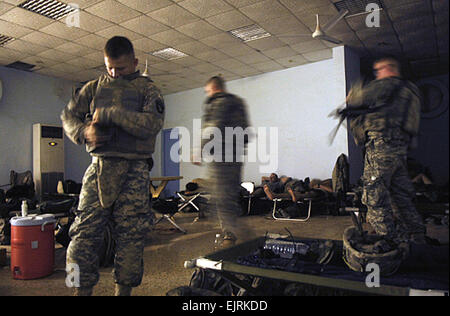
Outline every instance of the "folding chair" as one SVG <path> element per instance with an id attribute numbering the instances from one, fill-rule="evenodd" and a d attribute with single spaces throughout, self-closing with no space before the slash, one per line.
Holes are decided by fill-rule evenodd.
<path id="1" fill-rule="evenodd" d="M 180 211 L 184 209 L 186 207 L 190 205 L 195 209 L 200 212 L 200 208 L 194 203 L 194 200 L 198 198 L 202 193 L 201 192 L 192 194 L 188 194 L 179 192 L 176 192 L 177 196 L 181 199 L 181 203 L 178 204 L 178 211 Z"/>
<path id="2" fill-rule="evenodd" d="M 242 184 L 241 182 L 241 187 L 245 188 L 249 193 L 248 196 L 243 196 L 246 198 L 248 198 L 248 202 L 247 215 L 249 215 L 251 210 L 252 193 L 253 193 L 255 188 L 255 184 L 252 182 L 243 182 Z"/>
<path id="3" fill-rule="evenodd" d="M 285 199 L 277 198 L 273 200 L 274 204 L 273 205 L 272 216 L 275 220 L 286 221 L 305 222 L 309 220 L 311 214 L 312 202 L 313 199 L 311 198 L 303 198 L 302 201 L 297 201 L 297 204 L 303 203 L 303 201 L 307 201 L 309 202 L 308 209 L 308 213 L 306 218 L 281 218 L 276 216 L 276 212 L 277 202 L 285 201 L 288 199 Z"/>
<path id="4" fill-rule="evenodd" d="M 152 209 L 156 211 L 158 213 L 162 215 L 154 224 L 154 226 L 155 226 L 163 220 L 165 219 L 170 222 L 173 226 L 186 235 L 187 231 L 178 225 L 173 217 L 179 210 L 178 208 L 178 204 L 175 200 L 171 199 L 158 199 L 152 202 Z"/>

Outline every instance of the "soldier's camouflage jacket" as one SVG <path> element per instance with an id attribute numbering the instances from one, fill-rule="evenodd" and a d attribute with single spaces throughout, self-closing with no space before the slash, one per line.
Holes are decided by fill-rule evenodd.
<path id="1" fill-rule="evenodd" d="M 86 149 L 92 156 L 103 157 L 118 157 L 128 159 L 145 159 L 150 158 L 154 150 L 156 136 L 163 126 L 165 107 L 163 99 L 159 90 L 149 78 L 141 76 L 138 72 L 117 78 L 113 78 L 107 74 L 101 76 L 97 79 L 91 81 L 84 85 L 78 95 L 74 96 L 62 112 L 61 117 L 64 129 L 69 138 L 76 144 L 85 144 L 84 131 L 96 109 L 98 113 L 99 123 L 97 127 L 108 140 L 104 145 L 96 148 L 86 143 Z"/>
<path id="2" fill-rule="evenodd" d="M 219 92 L 206 100 L 204 114 L 202 120 L 202 137 L 211 136 L 202 140 L 201 148 L 205 151 L 205 145 L 211 144 L 211 154 L 214 154 L 214 162 L 241 162 L 241 157 L 244 153 L 244 148 L 250 137 L 249 133 L 244 131 L 249 125 L 245 102 L 242 99 L 232 94 Z M 214 128 L 218 131 L 220 131 L 220 135 L 209 134 L 208 128 Z M 221 148 L 222 153 L 218 153 L 213 151 Z"/>
<path id="3" fill-rule="evenodd" d="M 421 94 L 417 87 L 412 83 L 397 77 L 392 77 L 373 81 L 363 88 L 362 92 L 357 100 L 349 100 L 349 106 L 367 106 L 368 112 L 350 120 L 350 128 L 357 144 L 362 145 L 367 141 L 367 134 L 370 132 L 379 132 L 385 136 L 390 137 L 392 133 L 398 134 L 402 133 L 405 137 L 405 141 L 409 141 L 411 137 L 417 136 L 419 129 L 421 105 Z"/>

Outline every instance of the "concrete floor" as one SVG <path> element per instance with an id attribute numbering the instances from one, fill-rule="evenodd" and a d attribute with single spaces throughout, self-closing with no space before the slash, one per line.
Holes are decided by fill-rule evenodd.
<path id="1" fill-rule="evenodd" d="M 149 237 L 144 256 L 145 272 L 141 286 L 134 289 L 133 295 L 140 296 L 164 296 L 170 290 L 180 286 L 188 286 L 193 270 L 183 268 L 184 261 L 214 252 L 214 243 L 215 235 L 218 231 L 218 226 L 209 218 L 193 223 L 196 213 L 180 213 L 176 215 L 176 222 L 187 230 L 187 235 L 176 230 L 166 221 L 160 222 L 148 236 Z M 266 214 L 238 218 L 257 235 L 262 236 L 267 232 L 286 234 L 285 227 L 296 237 L 324 238 L 326 239 L 341 240 L 344 229 L 352 224 L 350 216 L 312 216 L 308 222 L 296 222 L 275 221 Z M 56 267 L 53 274 L 45 278 L 34 280 L 13 280 L 9 266 L 0 267 L 0 296 L 66 296 L 72 294 L 72 289 L 65 286 L 65 249 L 57 244 L 55 258 Z M 100 273 L 100 281 L 94 289 L 94 296 L 106 296 L 113 295 L 114 284 L 111 273 L 112 268 L 101 268 Z M 448 244 L 449 240 L 448 226 L 429 224 L 427 228 L 429 237 L 438 238 L 442 244 Z M 1 246 L 7 248 L 9 257 L 11 247 Z"/>

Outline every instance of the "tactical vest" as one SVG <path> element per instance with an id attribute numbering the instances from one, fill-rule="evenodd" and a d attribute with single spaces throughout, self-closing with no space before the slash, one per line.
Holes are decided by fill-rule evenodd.
<path id="1" fill-rule="evenodd" d="M 350 124 L 357 143 L 362 143 L 362 138 L 366 136 L 368 132 L 379 132 L 388 137 L 398 137 L 398 135 L 403 135 L 405 141 L 409 141 L 410 137 L 418 134 L 420 118 L 420 94 L 411 83 L 402 80 L 398 78 L 388 78 L 375 81 L 369 84 L 364 90 L 364 102 L 369 106 L 369 112 L 352 120 Z"/>
<path id="2" fill-rule="evenodd" d="M 145 94 L 146 88 L 151 81 L 147 77 L 138 76 L 131 80 L 120 78 L 113 79 L 105 75 L 99 78 L 94 98 L 90 105 L 90 113 L 92 116 L 97 108 L 117 107 L 134 112 L 141 112 L 144 104 Z M 154 139 L 149 139 L 145 140 L 139 139 L 128 133 L 118 126 L 115 125 L 110 127 L 101 127 L 100 132 L 101 136 L 107 136 L 109 140 L 101 146 L 97 147 L 87 144 L 86 148 L 88 152 L 96 154 L 115 153 L 152 154 L 154 144 Z"/>

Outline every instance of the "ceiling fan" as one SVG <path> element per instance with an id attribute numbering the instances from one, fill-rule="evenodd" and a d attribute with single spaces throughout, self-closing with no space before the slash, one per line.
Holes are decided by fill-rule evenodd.
<path id="1" fill-rule="evenodd" d="M 279 36 L 284 38 L 291 37 L 311 37 L 315 39 L 318 39 L 328 41 L 335 44 L 340 44 L 343 42 L 339 40 L 326 34 L 326 32 L 327 32 L 333 28 L 337 23 L 345 17 L 349 12 L 348 10 L 341 10 L 340 12 L 325 25 L 321 27 L 318 14 L 316 14 L 316 18 L 317 22 L 315 31 L 311 34 L 301 34 L 289 36 Z"/>

